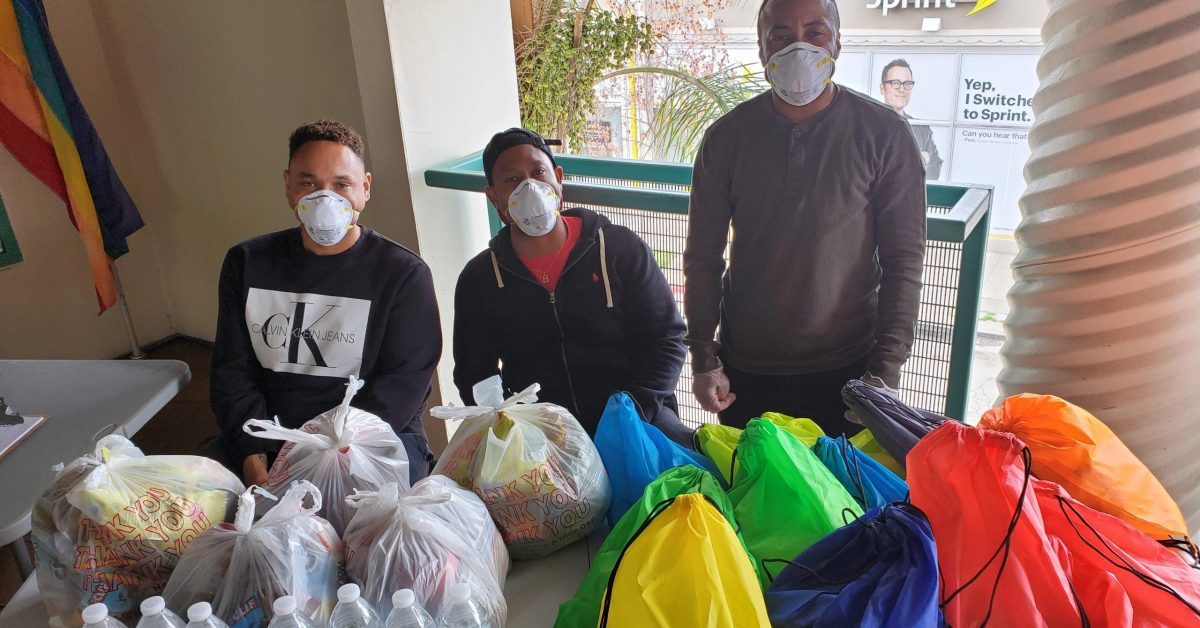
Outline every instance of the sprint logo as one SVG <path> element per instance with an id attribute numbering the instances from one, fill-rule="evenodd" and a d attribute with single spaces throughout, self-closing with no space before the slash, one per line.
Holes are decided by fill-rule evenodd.
<path id="1" fill-rule="evenodd" d="M 955 8 L 964 0 L 874 0 L 865 6 L 869 9 L 880 9 L 885 17 L 894 9 L 905 9 L 909 8 L 920 9 Z M 998 0 L 978 0 L 973 8 L 967 15 L 972 15 L 979 12 L 996 3 Z"/>

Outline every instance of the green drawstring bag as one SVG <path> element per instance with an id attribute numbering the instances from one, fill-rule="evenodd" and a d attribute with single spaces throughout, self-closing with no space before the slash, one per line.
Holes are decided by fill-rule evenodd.
<path id="1" fill-rule="evenodd" d="M 808 447 L 769 420 L 752 420 L 743 432 L 734 455 L 739 463 L 729 493 L 742 534 L 751 555 L 761 560 L 772 559 L 792 560 L 815 542 L 863 514 L 863 510 L 834 476 Z M 788 563 L 774 561 L 767 569 L 772 577 Z"/>
<path id="2" fill-rule="evenodd" d="M 727 486 L 731 483 L 736 461 L 733 454 L 743 431 L 733 427 L 716 424 L 704 424 L 694 434 L 694 448 L 713 461 Z M 807 447 L 811 448 L 816 442 L 818 438 L 825 435 L 822 429 L 812 420 L 805 418 L 795 418 L 775 412 L 763 413 L 761 418 L 777 426 L 798 439 Z"/>
<path id="3" fill-rule="evenodd" d="M 826 435 L 820 426 L 810 419 L 806 418 L 795 418 L 776 412 L 767 412 L 762 414 L 761 419 L 768 421 L 799 439 L 805 446 L 811 448 L 821 436 Z"/>
<path id="4" fill-rule="evenodd" d="M 598 624 L 604 598 L 612 572 L 622 553 L 661 503 L 682 494 L 696 493 L 705 496 L 729 522 L 733 529 L 738 530 L 733 515 L 734 509 L 719 480 L 710 473 L 692 465 L 681 465 L 666 471 L 647 486 L 641 497 L 616 523 L 592 561 L 588 574 L 580 585 L 574 598 L 565 602 L 560 606 L 555 624 L 556 628 L 592 627 Z M 769 584 L 758 560 L 750 556 L 760 587 L 765 588 Z M 739 534 L 738 540 L 745 550 L 745 543 Z"/>

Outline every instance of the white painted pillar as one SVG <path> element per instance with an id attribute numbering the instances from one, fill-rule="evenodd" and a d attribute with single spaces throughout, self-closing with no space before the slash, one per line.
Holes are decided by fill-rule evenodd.
<path id="1" fill-rule="evenodd" d="M 1021 249 L 1013 264 L 1016 285 L 1008 295 L 1012 306 L 1002 355 L 1006 365 L 998 381 L 1003 396 L 1024 391 L 1060 395 L 1103 419 L 1154 472 L 1178 502 L 1194 533 L 1200 526 L 1200 3 L 1195 0 L 1049 0 L 1050 10 L 1042 32 L 1045 48 L 1038 70 L 1041 85 L 1034 102 L 1036 120 L 1030 136 L 1032 155 L 1024 173 L 1029 184 L 1021 203 L 1023 219 L 1015 234 Z"/>
<path id="2" fill-rule="evenodd" d="M 377 184 L 370 207 L 376 224 L 382 219 L 395 227 L 395 238 L 417 251 L 431 267 L 445 331 L 444 350 L 435 380 L 433 404 L 460 401 L 452 381 L 453 288 L 466 261 L 485 248 L 490 233 L 484 195 L 426 187 L 424 170 L 453 158 L 482 149 L 494 133 L 520 124 L 509 1 L 497 0 L 345 0 L 362 99 L 369 155 Z M 426 418 L 431 447 L 440 452 L 446 440 L 443 422 Z M 374 194 L 385 186 L 381 176 L 385 170 L 390 180 L 385 199 Z"/>

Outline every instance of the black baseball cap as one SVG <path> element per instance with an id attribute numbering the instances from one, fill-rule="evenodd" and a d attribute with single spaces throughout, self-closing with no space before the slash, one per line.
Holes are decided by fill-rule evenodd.
<path id="1" fill-rule="evenodd" d="M 482 154 L 483 168 L 488 184 L 492 184 L 492 172 L 499 156 L 505 151 L 516 146 L 525 145 L 531 145 L 545 153 L 549 158 L 552 164 L 557 168 L 557 163 L 550 149 L 549 144 L 560 144 L 560 142 L 553 140 L 548 141 L 535 132 L 522 128 L 514 127 L 495 134 L 491 139 Z"/>

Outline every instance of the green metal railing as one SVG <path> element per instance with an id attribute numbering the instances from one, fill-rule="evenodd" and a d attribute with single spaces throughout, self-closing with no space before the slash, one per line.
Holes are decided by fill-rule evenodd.
<path id="1" fill-rule="evenodd" d="M 960 419 L 966 416 L 969 400 L 971 367 L 985 259 L 992 194 L 991 187 L 936 183 L 928 185 L 927 244 L 921 303 L 912 355 L 902 371 L 901 398 L 911 405 Z M 606 215 L 613 223 L 629 227 L 646 241 L 671 285 L 682 311 L 683 282 L 682 258 L 686 237 L 691 165 L 565 155 L 555 155 L 565 172 L 564 197 L 568 205 L 589 207 Z M 426 171 L 424 180 L 432 187 L 482 192 L 486 185 L 479 152 Z M 692 396 L 690 363 L 681 375 L 678 391 L 681 418 L 693 426 L 716 418 L 698 408 Z M 494 233 L 502 226 L 489 204 L 489 215 Z"/>

